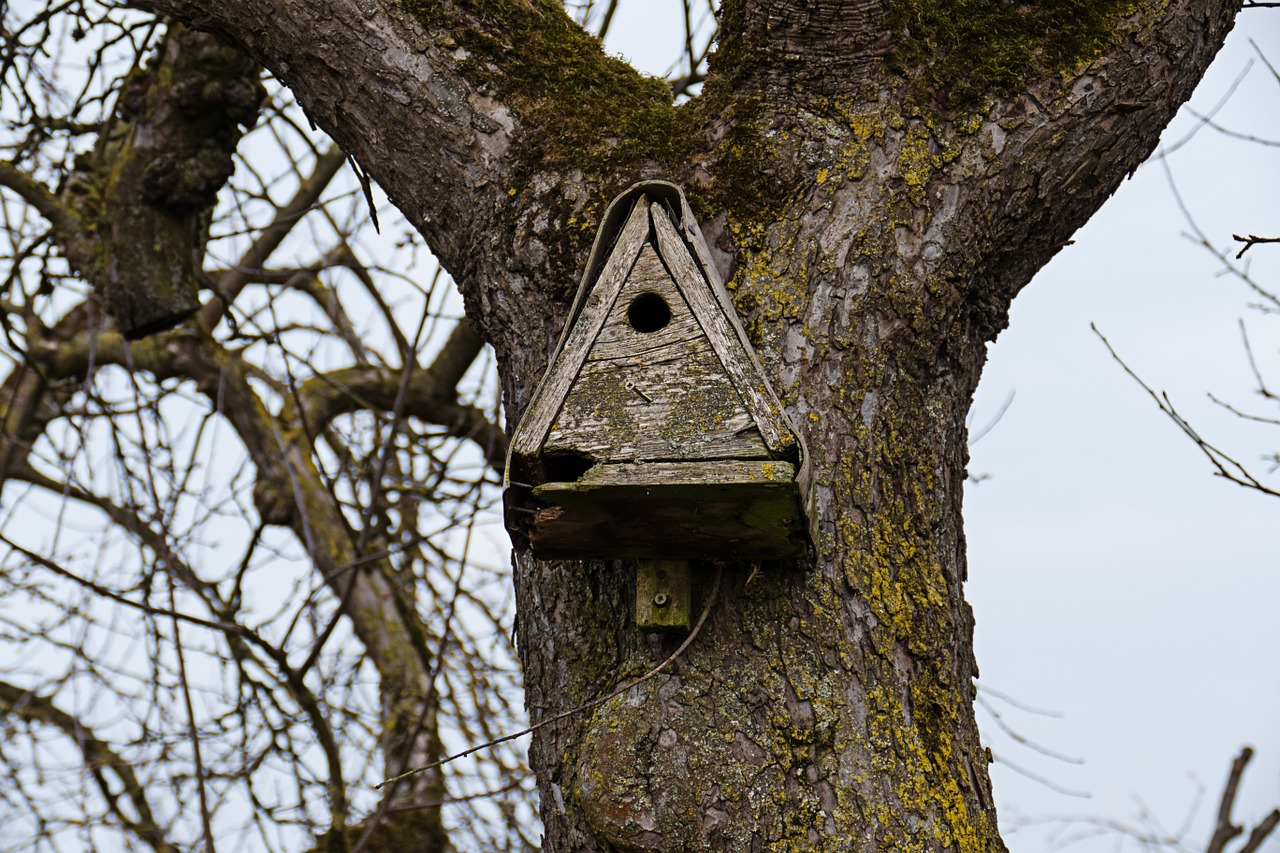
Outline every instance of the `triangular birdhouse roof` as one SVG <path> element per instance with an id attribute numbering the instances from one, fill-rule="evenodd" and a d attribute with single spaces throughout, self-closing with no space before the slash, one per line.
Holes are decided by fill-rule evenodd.
<path id="1" fill-rule="evenodd" d="M 695 221 L 679 188 L 662 181 L 637 185 L 614 201 L 607 213 L 557 351 L 512 440 L 511 459 L 539 470 L 538 460 L 559 455 L 581 458 L 583 464 L 629 462 L 689 462 L 713 460 L 785 460 L 798 465 L 804 456 L 798 437 L 770 388 L 716 272 Z M 536 470 L 520 473 L 541 481 Z"/>

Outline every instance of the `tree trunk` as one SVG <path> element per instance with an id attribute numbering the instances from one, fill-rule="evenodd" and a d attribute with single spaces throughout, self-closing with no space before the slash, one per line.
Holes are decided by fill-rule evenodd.
<path id="1" fill-rule="evenodd" d="M 975 4 L 949 0 L 725 0 L 720 45 L 703 95 L 673 108 L 663 86 L 610 59 L 549 0 L 420 3 L 337 0 L 290 2 L 147 0 L 152 6 L 233 40 L 292 87 L 310 115 L 382 184 L 455 276 L 477 326 L 497 350 L 510 423 L 520 417 L 560 330 L 597 221 L 612 195 L 641 178 L 667 178 L 685 185 L 767 372 L 814 456 L 815 559 L 794 564 L 697 566 L 693 613 L 711 607 L 703 632 L 671 669 L 599 707 L 540 730 L 531 749 L 550 850 L 1000 850 L 986 764 L 973 715 L 972 615 L 962 595 L 966 569 L 960 507 L 967 455 L 965 417 L 990 341 L 1004 327 L 1012 297 L 1146 156 L 1226 36 L 1239 0 Z M 601 695 L 666 658 L 677 639 L 638 632 L 633 623 L 634 566 L 623 562 L 540 562 L 517 552 L 515 577 L 528 706 L 535 722 Z"/>

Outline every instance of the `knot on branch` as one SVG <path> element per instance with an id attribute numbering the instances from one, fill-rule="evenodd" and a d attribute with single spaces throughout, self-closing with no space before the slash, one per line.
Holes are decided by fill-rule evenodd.
<path id="1" fill-rule="evenodd" d="M 263 524 L 286 527 L 292 525 L 297 517 L 297 508 L 289 482 L 285 478 L 260 475 L 253 487 L 253 502 Z"/>

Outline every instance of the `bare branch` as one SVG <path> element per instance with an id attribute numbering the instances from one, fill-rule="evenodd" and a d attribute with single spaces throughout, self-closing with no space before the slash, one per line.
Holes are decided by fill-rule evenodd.
<path id="1" fill-rule="evenodd" d="M 1255 245 L 1269 243 L 1280 243 L 1280 237 L 1261 237 L 1250 234 L 1246 237 L 1233 234 L 1233 239 L 1238 242 L 1244 243 L 1244 245 L 1235 256 L 1238 260 L 1251 248 Z"/>
<path id="2" fill-rule="evenodd" d="M 1232 822 L 1231 816 L 1240 782 L 1245 768 L 1253 756 L 1253 750 L 1246 746 L 1233 762 L 1221 798 L 1213 835 L 1206 849 L 1206 853 L 1223 853 L 1227 843 L 1242 833 L 1244 828 Z"/>
<path id="3" fill-rule="evenodd" d="M 483 342 L 467 321 L 460 321 L 432 365 L 409 375 L 403 398 L 403 413 L 446 428 L 450 435 L 470 440 L 480 447 L 495 470 L 500 470 L 506 455 L 506 438 L 501 429 L 490 422 L 486 413 L 476 407 L 458 403 L 456 385 L 483 347 Z M 339 415 L 362 410 L 394 412 L 406 372 L 384 367 L 368 366 L 347 368 L 316 376 L 303 382 L 297 392 L 296 412 L 311 434 L 319 434 Z M 290 423 L 296 416 L 292 408 L 281 413 L 281 418 Z"/>
<path id="4" fill-rule="evenodd" d="M 49 571 L 116 603 L 155 616 L 161 616 L 221 632 L 240 634 L 265 653 L 280 670 L 292 694 L 306 713 L 326 757 L 331 774 L 328 786 L 334 823 L 333 838 L 340 839 L 329 846 L 334 851 L 339 850 L 347 816 L 346 793 L 342 777 L 342 765 L 337 742 L 318 701 L 293 668 L 289 666 L 285 653 L 245 626 L 207 620 L 171 609 L 159 608 L 130 599 L 95 582 L 81 577 L 50 560 L 25 548 L 0 533 L 0 542 Z"/>
<path id="5" fill-rule="evenodd" d="M 1166 394 L 1158 394 L 1139 377 L 1119 356 L 1099 330 L 1091 325 L 1094 332 L 1103 343 L 1112 357 L 1124 370 L 1152 399 L 1164 414 L 1177 425 L 1214 466 L 1216 475 L 1242 486 L 1270 496 L 1280 497 L 1280 492 L 1267 486 L 1256 478 L 1240 463 L 1203 438 L 1175 409 Z"/>
<path id="6" fill-rule="evenodd" d="M 51 191 L 9 162 L 0 161 L 0 185 L 11 190 L 34 207 L 56 229 L 60 240 L 66 241 L 71 247 L 82 247 L 84 224 L 76 213 L 65 205 Z M 76 263 L 84 259 L 76 257 Z"/>
<path id="7" fill-rule="evenodd" d="M 91 727 L 79 718 L 62 710 L 49 698 L 0 680 L 0 709 L 27 721 L 48 724 L 58 729 L 74 743 L 81 753 L 85 767 L 93 777 L 101 795 L 116 818 L 125 828 L 158 853 L 179 853 L 181 848 L 167 841 L 165 830 L 156 820 L 144 786 L 139 780 L 131 763 L 114 751 L 108 742 L 97 737 Z M 130 818 L 120 807 L 119 795 L 111 789 L 102 770 L 110 770 L 122 786 L 122 793 L 127 797 L 137 819 Z"/>
<path id="8" fill-rule="evenodd" d="M 265 266 L 270 257 L 305 214 L 315 206 L 333 178 L 346 161 L 346 155 L 334 145 L 318 157 L 310 174 L 302 181 L 289 201 L 279 208 L 272 222 L 264 228 L 236 265 L 221 276 L 215 283 L 215 296 L 199 311 L 198 318 L 200 326 L 209 332 L 214 329 L 243 289 Z"/>
<path id="9" fill-rule="evenodd" d="M 1222 262 L 1226 270 L 1242 282 L 1275 309 L 1280 309 L 1280 296 L 1257 283 L 1244 268 L 1235 265 L 1229 255 L 1216 247 L 1196 221 L 1181 195 L 1167 159 L 1161 159 L 1161 164 L 1166 176 L 1166 181 L 1178 207 L 1191 230 L 1191 239 Z"/>
<path id="10" fill-rule="evenodd" d="M 1241 848 L 1239 853 L 1256 853 L 1267 839 L 1280 823 L 1280 809 L 1273 809 L 1252 831 L 1246 842 Z"/>
<path id="11" fill-rule="evenodd" d="M 1254 755 L 1252 748 L 1245 746 L 1233 761 L 1221 798 L 1214 833 L 1206 849 L 1206 853 L 1225 853 L 1227 843 L 1244 832 L 1244 827 L 1234 823 L 1231 816 L 1244 771 Z M 1244 845 L 1240 848 L 1239 853 L 1255 853 L 1280 822 L 1280 809 L 1274 809 L 1254 827 Z"/>
<path id="12" fill-rule="evenodd" d="M 607 35 L 615 12 L 619 4 L 619 0 L 609 0 L 600 25 L 596 34 L 599 39 L 603 40 Z"/>

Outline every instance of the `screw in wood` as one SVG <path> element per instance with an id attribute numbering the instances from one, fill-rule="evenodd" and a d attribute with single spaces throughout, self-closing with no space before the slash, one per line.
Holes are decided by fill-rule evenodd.
<path id="1" fill-rule="evenodd" d="M 634 381 L 629 380 L 624 383 L 625 390 L 634 391 L 638 394 L 648 403 L 652 403 L 652 398 L 635 384 Z"/>
<path id="2" fill-rule="evenodd" d="M 660 592 L 654 595 L 653 602 L 655 606 L 662 607 L 666 606 L 670 601 L 668 594 L 664 592 Z"/>

